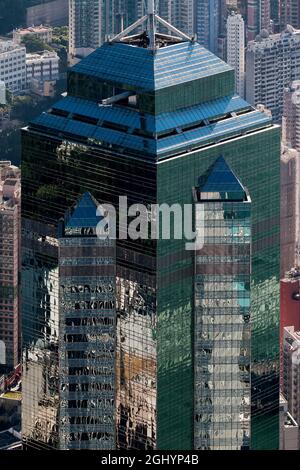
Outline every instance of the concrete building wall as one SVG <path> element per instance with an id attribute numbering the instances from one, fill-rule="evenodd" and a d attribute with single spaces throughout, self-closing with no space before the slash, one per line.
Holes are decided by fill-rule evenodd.
<path id="1" fill-rule="evenodd" d="M 299 0 L 279 0 L 279 5 L 280 25 L 283 30 L 288 24 L 294 26 L 292 27 L 299 28 L 300 26 L 300 4 Z"/>
<path id="2" fill-rule="evenodd" d="M 280 445 L 279 450 L 299 450 L 299 441 L 298 436 L 299 428 L 298 424 L 292 416 L 288 411 L 288 405 L 287 401 L 281 393 L 280 398 Z"/>
<path id="3" fill-rule="evenodd" d="M 284 328 L 283 335 L 283 342 L 282 346 L 283 350 L 283 394 L 288 404 L 288 411 L 298 424 L 300 417 L 300 331 L 293 326 Z M 299 430 L 298 433 L 298 443 L 290 429 L 285 431 L 289 431 L 286 436 L 288 446 L 294 445 L 299 443 Z"/>
<path id="4" fill-rule="evenodd" d="M 299 253 L 299 232 L 300 216 L 299 212 L 300 200 L 300 183 L 299 179 L 300 169 L 300 154 L 294 149 L 283 147 L 281 155 L 281 277 L 283 277 L 289 270 L 300 262 Z"/>
<path id="5" fill-rule="evenodd" d="M 271 110 L 275 122 L 281 122 L 283 111 L 284 90 L 292 81 L 300 78 L 300 32 L 290 27 L 287 30 L 279 34 L 275 34 L 269 35 L 268 31 L 263 31 L 255 40 L 248 43 L 246 54 L 246 98 L 251 104 L 255 105 L 262 102 L 267 108 Z"/>
<path id="6" fill-rule="evenodd" d="M 6 104 L 6 88 L 5 83 L 4 81 L 0 81 L 0 104 Z"/>
<path id="7" fill-rule="evenodd" d="M 8 89 L 13 93 L 18 93 L 26 89 L 26 51 L 25 47 L 16 44 L 12 41 L 0 41 L 0 81 L 3 81 Z"/>
<path id="8" fill-rule="evenodd" d="M 12 370 L 19 362 L 19 341 L 20 337 L 19 324 L 20 317 L 19 302 L 20 242 L 20 198 L 21 194 L 20 179 L 20 172 L 18 168 L 11 165 L 10 162 L 0 162 L 0 255 L 1 259 L 0 274 L 0 339 L 4 344 L 4 356 L 1 364 Z"/>
<path id="9" fill-rule="evenodd" d="M 249 0 L 247 3 L 247 15 L 248 19 L 247 24 L 247 37 L 248 41 L 254 40 L 257 35 L 264 29 L 269 30 L 270 24 L 270 0 Z"/>
<path id="10" fill-rule="evenodd" d="M 284 89 L 284 92 L 283 99 L 284 97 L 283 108 L 282 135 L 282 140 L 284 145 L 295 150 L 300 151 L 300 79 L 292 82 L 289 86 Z"/>
<path id="11" fill-rule="evenodd" d="M 197 35 L 197 39 L 199 43 L 210 50 L 215 53 L 217 52 L 217 48 L 219 29 L 219 2 L 216 0 L 197 0 L 195 4 L 195 23 L 196 21 L 195 30 Z"/>
<path id="12" fill-rule="evenodd" d="M 294 269 L 280 281 L 280 344 L 283 345 L 284 328 L 293 325 L 297 331 L 300 331 L 300 270 Z M 283 364 L 281 360 L 281 371 L 282 373 Z"/>
<path id="13" fill-rule="evenodd" d="M 236 15 L 233 11 L 232 14 L 228 16 L 227 23 L 227 63 L 232 66 L 235 70 L 235 80 L 236 92 L 243 98 L 245 94 L 245 28 L 244 21 L 241 15 Z"/>
<path id="14" fill-rule="evenodd" d="M 103 17 L 104 11 L 104 6 L 102 2 L 95 0 L 82 4 L 80 0 L 69 0 L 69 54 L 71 59 L 76 56 L 81 57 L 85 57 L 98 47 L 100 47 L 104 39 L 106 31 L 105 20 Z"/>
<path id="15" fill-rule="evenodd" d="M 27 28 L 19 29 L 15 29 L 13 32 L 13 38 L 14 42 L 20 43 L 24 37 L 30 36 L 34 36 L 39 38 L 41 40 L 46 43 L 51 43 L 52 39 L 53 28 L 41 25 L 39 26 L 34 26 Z"/>
<path id="16" fill-rule="evenodd" d="M 26 54 L 26 66 L 27 84 L 29 85 L 34 78 L 41 81 L 50 80 L 58 80 L 59 76 L 59 56 L 54 52 L 45 51 L 41 54 Z"/>
<path id="17" fill-rule="evenodd" d="M 68 23 L 68 0 L 54 0 L 47 3 L 43 3 L 27 8 L 26 19 L 26 23 L 27 27 L 34 25 L 44 24 L 54 26 L 66 26 Z"/>

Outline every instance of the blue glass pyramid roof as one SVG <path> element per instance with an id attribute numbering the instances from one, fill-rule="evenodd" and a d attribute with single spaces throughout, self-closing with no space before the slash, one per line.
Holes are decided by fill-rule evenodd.
<path id="1" fill-rule="evenodd" d="M 149 90 L 157 90 L 227 71 L 232 70 L 230 66 L 196 42 L 184 41 L 182 43 L 170 45 L 159 49 L 154 53 L 149 49 L 128 44 L 120 43 L 106 43 L 72 68 L 72 71 L 96 77 L 104 81 L 128 85 L 138 89 Z"/>
<path id="2" fill-rule="evenodd" d="M 68 89 L 68 96 L 53 105 L 51 110 L 40 115 L 28 125 L 36 131 L 54 135 L 60 139 L 70 139 L 114 152 L 127 152 L 140 158 L 156 161 L 201 148 L 272 125 L 272 119 L 251 106 L 241 98 L 233 94 L 233 87 L 223 88 L 228 79 L 227 72 L 233 69 L 220 59 L 197 43 L 192 41 L 184 41 L 154 50 L 127 43 L 114 42 L 105 44 L 74 66 L 70 73 L 75 73 L 73 88 Z M 221 80 L 220 91 L 213 97 L 202 92 L 206 87 L 218 90 L 220 85 L 203 83 L 199 88 L 204 97 L 190 101 L 180 100 L 175 109 L 162 106 L 154 109 L 146 106 L 148 100 L 156 102 L 156 95 L 160 95 L 159 103 L 167 102 L 169 98 L 164 96 L 166 88 L 170 89 L 174 86 L 213 76 Z M 124 89 L 143 95 L 143 99 L 138 99 L 135 107 L 121 101 L 106 104 L 89 92 L 94 85 L 93 79 L 85 85 L 85 77 L 76 77 L 76 73 L 99 78 L 102 83 L 113 83 L 115 88 L 113 95 Z M 183 92 L 182 97 L 193 95 L 188 85 Z M 176 87 L 170 93 L 170 103 L 178 93 Z M 140 108 L 140 103 L 145 103 L 145 108 Z"/>
<path id="3" fill-rule="evenodd" d="M 85 192 L 79 200 L 65 222 L 65 228 L 96 228 L 97 224 L 101 221 L 102 217 L 96 215 L 96 211 L 98 206 L 97 202 L 92 196 L 89 192 Z"/>
<path id="4" fill-rule="evenodd" d="M 239 200 L 245 200 L 246 196 L 246 191 L 242 184 L 233 172 L 222 155 L 215 162 L 211 168 L 205 181 L 200 187 L 201 194 L 206 193 L 208 197 L 210 193 L 214 193 L 219 195 L 218 199 Z"/>

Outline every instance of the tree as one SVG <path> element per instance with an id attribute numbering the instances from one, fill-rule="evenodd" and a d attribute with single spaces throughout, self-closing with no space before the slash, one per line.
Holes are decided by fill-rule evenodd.
<path id="1" fill-rule="evenodd" d="M 68 46 L 69 40 L 68 33 L 68 29 L 67 25 L 62 27 L 57 27 L 53 29 L 52 47 L 54 48 L 58 55 L 60 59 L 59 66 L 59 70 L 62 74 L 66 73 L 68 64 Z"/>
<path id="2" fill-rule="evenodd" d="M 56 45 L 65 47 L 67 50 L 68 46 L 69 39 L 68 32 L 68 26 L 65 26 L 61 27 L 55 27 L 53 30 L 53 36 L 52 43 Z"/>
<path id="3" fill-rule="evenodd" d="M 54 49 L 35 35 L 30 34 L 23 37 L 22 42 L 22 44 L 26 47 L 26 51 L 30 53 L 41 52 L 45 50 L 52 51 Z"/>
<path id="4" fill-rule="evenodd" d="M 7 88 L 6 89 L 6 103 L 9 105 L 11 105 L 13 100 L 13 95 L 11 91 Z"/>

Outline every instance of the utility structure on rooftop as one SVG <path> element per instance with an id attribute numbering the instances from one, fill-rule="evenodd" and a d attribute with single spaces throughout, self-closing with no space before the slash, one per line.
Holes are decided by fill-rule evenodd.
<path id="1" fill-rule="evenodd" d="M 135 44 L 138 41 L 145 40 L 145 47 L 146 47 L 154 51 L 166 42 L 180 40 L 194 41 L 194 39 L 182 32 L 160 17 L 155 12 L 154 0 L 148 0 L 148 13 L 113 38 L 110 42 L 123 42 Z M 163 34 L 157 33 L 156 26 L 157 22 L 175 34 L 178 38 Z M 130 36 L 127 35 L 142 25 L 146 25 L 145 31 L 141 34 Z"/>

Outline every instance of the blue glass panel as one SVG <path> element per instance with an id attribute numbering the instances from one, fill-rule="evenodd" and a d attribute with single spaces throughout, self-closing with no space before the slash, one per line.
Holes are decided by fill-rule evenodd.
<path id="1" fill-rule="evenodd" d="M 72 134 L 88 138 L 94 138 L 106 144 L 117 145 L 129 149 L 141 152 L 143 156 L 152 155 L 161 158 L 176 152 L 190 150 L 213 141 L 221 141 L 224 136 L 238 135 L 261 127 L 272 122 L 269 117 L 257 111 L 253 111 L 248 113 L 239 115 L 194 129 L 181 132 L 177 134 L 158 139 L 136 135 L 120 129 L 120 131 L 101 126 L 101 118 L 98 125 L 88 124 L 81 122 L 72 120 L 72 116 L 64 117 L 44 113 L 32 122 L 36 126 L 63 133 Z"/>
<path id="2" fill-rule="evenodd" d="M 204 184 L 200 189 L 203 192 L 234 192 L 241 192 L 243 195 L 245 191 L 242 185 L 231 169 L 228 165 L 224 158 L 221 155 L 216 161 L 212 167 L 208 175 Z"/>
<path id="3" fill-rule="evenodd" d="M 271 123 L 270 118 L 260 112 L 254 111 L 244 115 L 238 116 L 193 130 L 185 132 L 176 136 L 167 137 L 158 141 L 158 153 L 161 157 L 168 154 L 171 152 L 182 150 L 188 148 L 192 149 L 196 145 L 204 144 L 205 142 L 216 141 L 217 138 L 222 141 L 222 136 L 226 135 L 227 136 L 259 128 L 266 125 L 267 122 Z"/>
<path id="4" fill-rule="evenodd" d="M 187 42 L 162 48 L 155 51 L 154 56 L 152 51 L 148 49 L 120 43 L 105 44 L 73 67 L 73 71 L 90 75 L 95 76 L 106 81 L 119 83 L 137 87 L 146 90 L 156 90 L 205 77 L 214 74 L 226 71 L 231 69 L 231 67 L 203 47 L 196 43 Z"/>
<path id="5" fill-rule="evenodd" d="M 238 96 L 229 96 L 214 101 L 168 113 L 164 113 L 156 116 L 144 114 L 145 131 L 160 133 L 169 131 L 177 127 L 184 127 L 189 125 L 193 125 L 206 119 L 213 119 L 226 114 L 251 109 L 250 105 Z M 53 109 L 62 110 L 73 114 L 77 114 L 116 124 L 124 125 L 132 129 L 136 129 L 140 130 L 142 127 L 142 122 L 140 114 L 133 110 L 124 107 L 116 106 L 103 106 L 81 99 L 73 97 L 67 97 L 61 100 L 53 106 Z"/>
<path id="6" fill-rule="evenodd" d="M 98 205 L 96 201 L 89 192 L 85 192 L 81 198 L 77 203 L 75 207 L 67 219 L 65 223 L 67 228 L 95 228 L 102 218 L 101 216 L 97 216 L 96 213 Z"/>

